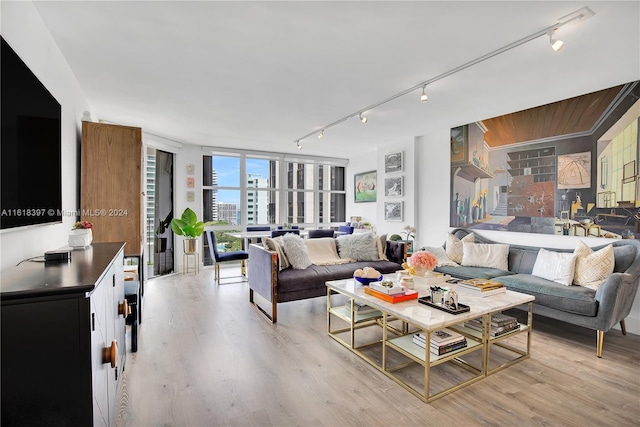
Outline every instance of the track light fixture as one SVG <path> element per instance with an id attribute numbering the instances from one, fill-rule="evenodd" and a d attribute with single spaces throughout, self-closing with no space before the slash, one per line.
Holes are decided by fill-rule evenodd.
<path id="1" fill-rule="evenodd" d="M 324 130 L 333 127 L 354 117 L 358 116 L 362 123 L 366 123 L 369 120 L 363 116 L 363 112 L 369 111 L 398 98 L 413 92 L 422 87 L 422 93 L 420 99 L 423 103 L 429 101 L 425 92 L 426 86 L 437 81 L 457 73 L 494 57 L 545 35 L 549 37 L 550 44 L 555 51 L 559 51 L 563 47 L 564 43 L 560 40 L 554 39 L 555 32 L 560 28 L 571 23 L 583 21 L 591 17 L 595 14 L 590 8 L 585 6 L 569 14 L 559 18 L 554 24 L 479 57 L 465 63 L 389 97 L 359 110 L 320 128 L 320 135 L 316 129 L 294 141 L 301 150 L 300 141 L 317 134 L 318 138 L 322 138 Z"/>
<path id="2" fill-rule="evenodd" d="M 295 142 L 299 151 L 300 149 L 301 151 L 302 147 L 299 140 L 296 140 Z"/>
<path id="3" fill-rule="evenodd" d="M 324 128 L 318 135 L 318 139 L 322 139 L 324 136 Z"/>
<path id="4" fill-rule="evenodd" d="M 549 39 L 551 46 L 554 51 L 559 51 L 563 48 L 564 44 L 563 40 L 555 39 L 554 36 L 556 29 L 553 29 L 548 32 Z"/>
<path id="5" fill-rule="evenodd" d="M 425 92 L 426 85 L 422 87 L 422 93 L 420 99 L 422 103 L 424 103 L 428 101 L 428 97 Z"/>

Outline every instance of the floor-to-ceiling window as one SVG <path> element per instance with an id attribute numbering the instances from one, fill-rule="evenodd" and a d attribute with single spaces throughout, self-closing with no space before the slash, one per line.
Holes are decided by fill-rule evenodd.
<path id="1" fill-rule="evenodd" d="M 269 226 L 273 228 L 282 224 L 295 224 L 302 228 L 336 227 L 345 221 L 345 191 L 344 180 L 346 160 L 297 156 L 291 159 L 287 155 L 268 153 L 248 153 L 225 150 L 219 153 L 212 149 L 212 154 L 203 157 L 203 182 L 204 222 L 212 222 L 219 251 L 236 250 L 242 248 L 242 241 L 228 234 L 245 230 L 249 226 Z M 210 252 L 205 238 L 204 265 L 211 265 Z"/>

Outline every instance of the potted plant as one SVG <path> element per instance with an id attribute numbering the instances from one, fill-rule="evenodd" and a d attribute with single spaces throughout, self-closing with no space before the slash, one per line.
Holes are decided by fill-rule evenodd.
<path id="1" fill-rule="evenodd" d="M 202 221 L 198 221 L 196 213 L 189 208 L 186 208 L 180 218 L 175 218 L 171 220 L 171 228 L 175 234 L 185 237 L 184 244 L 184 251 L 188 254 L 197 252 L 197 238 L 203 234 L 205 225 Z"/>

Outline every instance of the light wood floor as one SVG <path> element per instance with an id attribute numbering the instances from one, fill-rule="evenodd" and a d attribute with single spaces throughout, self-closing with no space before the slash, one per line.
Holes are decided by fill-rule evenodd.
<path id="1" fill-rule="evenodd" d="M 535 316 L 532 357 L 429 404 L 424 403 L 326 335 L 326 300 L 322 298 L 279 304 L 278 325 L 272 325 L 248 303 L 248 285 L 244 283 L 216 286 L 213 281 L 213 270 L 204 270 L 198 275 L 175 275 L 146 282 L 143 321 L 139 330 L 139 348 L 137 353 L 129 353 L 122 385 L 122 401 L 117 420 L 117 426 L 473 426 L 637 426 L 640 419 L 640 336 L 612 331 L 605 334 L 604 358 L 595 357 L 596 335 L 593 331 Z"/>

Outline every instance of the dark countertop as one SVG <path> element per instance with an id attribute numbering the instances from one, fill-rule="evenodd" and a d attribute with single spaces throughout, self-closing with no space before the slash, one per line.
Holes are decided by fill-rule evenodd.
<path id="1" fill-rule="evenodd" d="M 50 262 L 38 261 L 26 261 L 15 267 L 2 272 L 0 276 L 0 299 L 3 304 L 8 301 L 18 299 L 51 296 L 59 296 L 71 294 L 88 293 L 92 291 L 119 252 L 124 248 L 124 242 L 114 242 L 112 243 L 95 243 L 84 249 L 71 250 L 71 259 L 67 261 L 54 261 Z"/>

